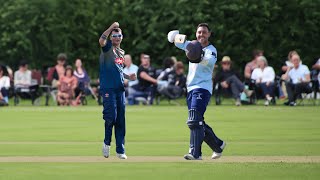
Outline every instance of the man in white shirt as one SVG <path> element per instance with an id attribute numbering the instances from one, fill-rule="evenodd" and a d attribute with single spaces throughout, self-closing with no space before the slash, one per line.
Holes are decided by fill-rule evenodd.
<path id="1" fill-rule="evenodd" d="M 310 93 L 312 92 L 312 88 L 310 86 L 310 72 L 307 66 L 302 64 L 300 64 L 300 57 L 296 52 L 291 58 L 291 62 L 292 62 L 294 66 L 292 67 L 288 67 L 287 71 L 286 72 L 282 77 L 282 79 L 287 81 L 286 85 L 289 101 L 284 104 L 286 105 L 295 106 L 297 97 L 302 93 Z"/>
<path id="2" fill-rule="evenodd" d="M 132 58 L 130 54 L 126 54 L 125 56 L 124 54 L 124 62 L 125 68 L 124 66 L 123 72 L 126 74 L 137 74 L 138 70 L 138 66 L 132 63 Z M 128 98 L 130 94 L 134 93 L 136 91 L 131 87 L 138 84 L 139 83 L 138 79 L 132 81 L 130 80 L 124 79 L 125 91 L 126 97 L 128 101 L 129 106 L 130 105 L 134 104 L 133 100 L 132 100 L 129 98 Z"/>
<path id="3" fill-rule="evenodd" d="M 124 57 L 124 61 L 125 67 L 123 71 L 126 74 L 137 74 L 138 68 L 138 66 L 132 63 L 132 59 L 130 54 L 126 54 Z M 125 82 L 125 86 L 130 87 L 136 84 L 138 84 L 138 79 L 134 80 L 135 81 L 130 81 L 126 79 L 125 78 L 124 84 Z"/>

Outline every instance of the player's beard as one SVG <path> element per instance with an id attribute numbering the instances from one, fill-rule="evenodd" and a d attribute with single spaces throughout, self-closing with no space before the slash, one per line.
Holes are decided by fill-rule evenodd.
<path id="1" fill-rule="evenodd" d="M 198 39 L 197 37 L 197 41 L 201 43 L 199 44 L 203 44 L 201 45 L 206 44 L 208 43 L 208 39 L 207 39 L 203 37 L 199 37 Z"/>

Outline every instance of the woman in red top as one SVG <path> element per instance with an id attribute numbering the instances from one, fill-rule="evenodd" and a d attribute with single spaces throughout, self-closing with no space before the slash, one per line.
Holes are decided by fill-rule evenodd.
<path id="1" fill-rule="evenodd" d="M 73 77 L 73 70 L 71 66 L 67 66 L 66 69 L 65 75 L 59 78 L 58 87 L 58 92 L 57 97 L 58 105 L 70 105 L 73 98 L 75 94 L 75 90 L 77 86 L 77 79 L 74 75 Z"/>

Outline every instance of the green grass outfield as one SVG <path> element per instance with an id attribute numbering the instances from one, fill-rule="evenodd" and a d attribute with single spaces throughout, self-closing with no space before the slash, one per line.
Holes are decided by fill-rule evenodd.
<path id="1" fill-rule="evenodd" d="M 114 159 L 102 159 L 101 154 L 101 148 L 104 128 L 101 112 L 103 108 L 97 106 L 75 107 L 52 107 L 13 106 L 0 109 L 0 179 L 90 179 L 182 179 L 229 179 L 233 178 L 242 179 L 318 179 L 320 175 L 320 106 L 296 107 L 272 106 L 268 107 L 260 106 L 244 106 L 240 107 L 228 106 L 209 106 L 205 116 L 206 122 L 211 125 L 219 137 L 227 141 L 227 146 L 220 161 L 209 161 L 212 151 L 203 143 L 203 153 L 205 160 L 201 162 L 196 161 L 183 161 L 183 155 L 188 152 L 189 130 L 185 123 L 187 116 L 187 110 L 185 106 L 155 106 L 151 107 L 143 106 L 127 107 L 127 127 L 126 146 L 128 161 Z M 305 162 L 297 160 L 296 162 L 281 162 L 281 157 L 289 159 L 302 157 L 317 158 L 314 162 Z M 265 159 L 279 157 L 280 161 L 259 162 L 242 160 L 237 161 L 237 157 L 246 159 L 256 157 Z M 63 158 L 70 158 L 70 157 L 98 159 L 90 162 L 80 161 L 63 161 Z M 51 158 L 56 161 L 24 161 L 23 158 Z M 152 161 L 153 157 L 168 159 L 182 159 L 177 161 L 157 160 Z M 137 156 L 143 156 L 141 161 L 130 161 L 130 158 L 137 160 Z M 112 156 L 115 156 L 115 146 L 113 142 L 112 147 Z M 4 160 L 5 158 L 14 158 L 13 162 Z M 150 159 L 144 162 L 143 157 Z M 234 158 L 230 162 L 224 161 L 230 159 Z"/>

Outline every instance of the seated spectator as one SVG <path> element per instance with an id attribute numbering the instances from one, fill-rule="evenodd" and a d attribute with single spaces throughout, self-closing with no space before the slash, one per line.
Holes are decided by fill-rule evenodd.
<path id="1" fill-rule="evenodd" d="M 6 69 L 6 67 L 1 65 L 0 66 L 0 106 L 7 105 L 8 105 L 9 101 L 8 97 L 9 95 L 10 82 L 10 78 L 6 75 L 8 75 Z"/>
<path id="2" fill-rule="evenodd" d="M 28 65 L 27 61 L 23 60 L 20 62 L 19 69 L 20 70 L 15 71 L 14 76 L 14 87 L 15 97 L 19 96 L 26 99 L 31 98 L 33 105 L 35 100 L 38 96 L 37 92 L 39 85 L 37 82 L 37 81 L 32 82 L 32 72 L 28 69 Z"/>
<path id="3" fill-rule="evenodd" d="M 252 91 L 250 90 L 245 89 L 245 88 L 244 84 L 240 81 L 240 77 L 239 73 L 232 69 L 231 68 L 231 60 L 229 56 L 224 56 L 221 61 L 222 67 L 221 71 L 217 72 L 217 73 L 214 79 L 214 82 L 219 84 L 223 89 L 226 89 L 231 90 L 233 97 L 236 101 L 236 105 L 238 106 L 242 105 L 241 104 L 240 96 L 242 92 L 246 92 L 245 93 L 249 98 L 252 94 Z"/>
<path id="4" fill-rule="evenodd" d="M 254 69 L 257 68 L 257 59 L 258 57 L 263 55 L 263 51 L 261 50 L 254 50 L 252 54 L 252 61 L 246 64 L 244 72 L 244 76 L 246 80 L 246 81 L 250 81 L 251 75 Z"/>
<path id="5" fill-rule="evenodd" d="M 164 72 L 166 73 L 160 73 L 164 75 L 162 75 L 157 78 L 158 82 L 161 81 L 165 81 L 166 83 L 162 85 L 158 84 L 158 89 L 159 93 L 164 95 L 170 98 L 170 99 L 174 99 L 178 98 L 182 96 L 186 85 L 186 77 L 184 74 L 184 67 L 183 63 L 179 61 L 174 66 L 174 68 L 169 71 L 165 70 Z"/>
<path id="6" fill-rule="evenodd" d="M 5 76 L 9 77 L 10 81 L 10 85 L 13 85 L 14 73 L 12 69 L 7 65 L 4 65 L 7 63 L 1 62 L 0 61 L 0 66 L 2 66 L 2 68 L 4 71 Z"/>
<path id="7" fill-rule="evenodd" d="M 312 79 L 318 82 L 318 87 L 320 87 L 320 58 L 319 58 L 316 63 L 312 66 L 313 71 L 313 75 L 314 77 Z"/>
<path id="8" fill-rule="evenodd" d="M 141 61 L 141 65 L 139 67 L 137 74 L 138 84 L 132 86 L 132 88 L 130 89 L 128 98 L 129 104 L 135 104 L 135 98 L 141 96 L 146 98 L 148 104 L 153 104 L 153 102 L 155 91 L 155 85 L 157 85 L 157 80 L 155 79 L 156 77 L 155 68 L 152 67 L 150 63 L 150 56 L 145 54 L 142 57 Z"/>
<path id="9" fill-rule="evenodd" d="M 271 101 L 274 96 L 274 90 L 275 86 L 274 81 L 275 77 L 275 73 L 273 68 L 269 66 L 268 65 L 267 59 L 263 56 L 259 56 L 261 57 L 258 57 L 257 62 L 258 68 L 255 69 L 252 73 L 251 79 L 255 80 L 256 85 L 260 88 L 262 89 L 263 94 L 265 98 L 266 99 L 265 104 L 267 107 L 269 105 Z"/>
<path id="10" fill-rule="evenodd" d="M 25 60 L 21 61 L 19 66 L 19 70 L 15 71 L 14 76 L 14 84 L 15 88 L 26 87 L 28 87 L 27 88 L 31 86 L 32 76 L 31 77 L 31 72 L 28 68 L 28 64 Z"/>
<path id="11" fill-rule="evenodd" d="M 75 67 L 76 67 L 74 71 L 73 70 L 73 74 L 77 79 L 78 84 L 77 86 L 77 90 L 76 95 L 77 95 L 81 92 L 85 94 L 86 95 L 90 95 L 91 93 L 90 88 L 89 90 L 90 84 L 90 78 L 88 74 L 84 68 L 82 64 L 82 63 L 81 59 L 76 59 L 75 63 Z"/>
<path id="12" fill-rule="evenodd" d="M 288 54 L 287 60 L 284 62 L 281 68 L 281 70 L 280 77 L 281 77 L 285 74 L 288 69 L 289 65 L 292 69 L 293 65 L 291 61 L 291 57 L 295 54 L 297 54 L 297 52 L 293 50 L 294 51 L 290 51 Z M 281 81 L 280 85 L 279 89 L 280 87 L 279 94 L 279 98 L 283 99 L 288 97 L 288 96 L 285 83 L 284 81 Z M 302 61 L 300 61 L 300 64 L 302 64 Z"/>
<path id="13" fill-rule="evenodd" d="M 286 72 L 282 77 L 282 79 L 286 81 L 286 87 L 288 95 L 289 101 L 285 103 L 285 105 L 296 106 L 296 100 L 301 94 L 302 93 L 311 93 L 312 89 L 309 84 L 311 79 L 310 76 L 310 72 L 307 66 L 299 63 L 301 62 L 300 57 L 298 53 L 294 53 L 296 54 L 293 54 L 290 60 L 292 62 L 293 66 L 293 67 L 289 66 Z"/>
<path id="14" fill-rule="evenodd" d="M 57 63 L 54 67 L 49 70 L 48 74 L 48 78 L 47 78 L 50 83 L 51 81 L 52 88 L 56 88 L 57 86 L 57 82 L 59 81 L 60 77 L 64 76 L 65 72 L 65 64 L 67 59 L 67 55 L 63 53 L 59 53 L 57 57 Z"/>
<path id="15" fill-rule="evenodd" d="M 67 66 L 66 69 L 65 74 L 64 76 L 60 76 L 60 78 L 57 84 L 58 89 L 57 98 L 58 105 L 71 105 L 72 100 L 75 94 L 75 90 L 78 84 L 77 79 L 74 75 L 73 77 L 73 70 L 71 66 Z"/>
<path id="16" fill-rule="evenodd" d="M 127 54 L 124 57 L 124 61 L 125 67 L 123 71 L 123 73 L 128 74 L 137 74 L 138 70 L 138 66 L 132 63 L 132 60 L 131 55 Z M 138 84 L 138 80 L 130 81 L 126 79 L 125 78 L 124 82 L 126 89 L 126 93 L 128 93 L 128 89 L 137 84 Z"/>
<path id="17" fill-rule="evenodd" d="M 157 71 L 157 75 L 156 76 L 161 79 L 164 74 L 169 72 L 172 71 L 176 62 L 175 61 L 172 57 L 166 57 L 163 61 L 163 67 L 162 69 L 158 69 Z"/>

